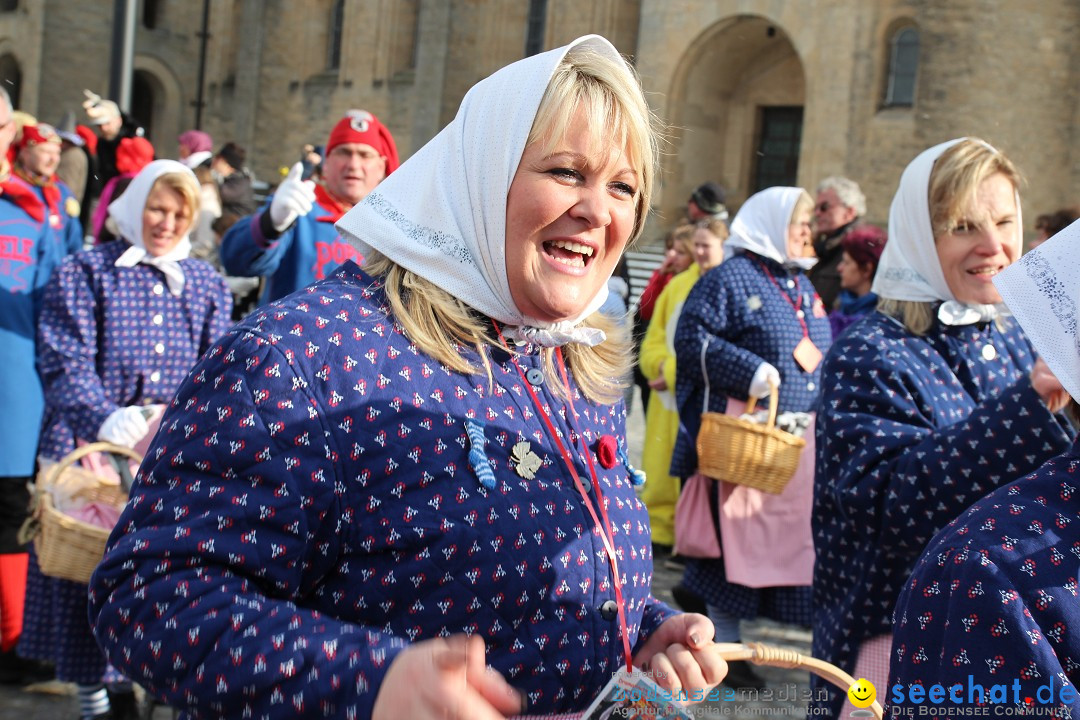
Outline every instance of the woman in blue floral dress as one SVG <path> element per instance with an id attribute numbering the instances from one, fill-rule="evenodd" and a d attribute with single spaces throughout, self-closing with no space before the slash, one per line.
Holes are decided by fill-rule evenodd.
<path id="1" fill-rule="evenodd" d="M 646 665 L 667 688 L 707 688 L 722 679 L 724 664 L 711 649 L 708 618 L 676 614 L 651 596 L 651 548 L 646 510 L 633 491 L 639 475 L 625 460 L 623 383 L 630 358 L 629 339 L 599 313 L 608 280 L 629 239 L 640 233 L 654 181 L 655 141 L 647 105 L 629 65 L 605 39 L 590 36 L 499 70 L 469 91 L 455 120 L 338 222 L 341 233 L 363 245 L 364 269 L 349 261 L 326 279 L 260 309 L 215 344 L 186 380 L 165 417 L 91 587 L 90 603 L 96 634 L 112 660 L 155 694 L 194 717 L 498 718 L 523 712 L 570 716 L 584 710 L 620 667 Z"/>
<path id="2" fill-rule="evenodd" d="M 676 398 L 681 424 L 672 459 L 672 474 L 686 479 L 699 470 L 695 444 L 702 411 L 726 412 L 751 396 L 761 398 L 770 395 L 770 383 L 779 385 L 779 412 L 809 413 L 814 410 L 821 380 L 820 358 L 832 341 L 824 305 L 804 272 L 814 261 L 802 255 L 811 238 L 809 220 L 813 201 L 802 188 L 772 187 L 750 197 L 736 215 L 724 248 L 726 261 L 702 277 L 688 294 L 673 341 L 677 360 Z M 720 560 L 688 560 L 683 585 L 704 600 L 715 625 L 717 642 L 733 642 L 741 639 L 740 620 L 764 616 L 786 623 L 810 624 L 810 569 L 814 560 L 810 524 L 812 451 L 805 451 L 801 469 L 778 496 L 728 482 L 719 483 Z M 761 682 L 746 666 L 736 666 L 731 683 L 752 686 Z M 710 407 L 702 407 L 707 386 Z"/>
<path id="3" fill-rule="evenodd" d="M 839 338 L 825 361 L 825 384 L 819 418 L 814 520 L 816 563 L 814 571 L 814 654 L 882 688 L 887 680 L 895 601 L 932 536 L 985 493 L 1021 477 L 1069 446 L 1072 434 L 1052 399 L 1061 386 L 1038 357 L 1020 327 L 999 308 L 1001 299 L 991 280 L 1019 257 L 1022 238 L 1018 172 L 1006 156 L 980 139 L 965 138 L 936 145 L 917 156 L 904 171 L 890 211 L 889 235 L 872 288 L 880 298 L 878 308 Z M 840 713 L 845 697 L 830 689 L 830 700 L 815 704 L 820 713 Z"/>
<path id="4" fill-rule="evenodd" d="M 188 229 L 199 208 L 199 187 L 191 170 L 175 161 L 157 161 L 144 168 L 108 210 L 123 238 L 68 257 L 57 269 L 46 288 L 38 332 L 38 365 L 45 393 L 45 410 L 39 455 L 56 462 L 75 449 L 77 441 L 104 440 L 131 447 L 148 433 L 145 406 L 171 403 L 177 388 L 200 356 L 230 324 L 231 296 L 224 281 L 207 262 L 189 258 Z M 32 555 L 28 580 L 25 627 L 18 651 L 25 656 L 55 662 L 58 679 L 78 684 L 82 718 L 108 714 L 110 706 L 104 685 L 106 661 L 93 636 L 86 618 L 87 585 L 43 576 Z M 130 682 L 111 683 L 117 712 L 132 705 Z"/>

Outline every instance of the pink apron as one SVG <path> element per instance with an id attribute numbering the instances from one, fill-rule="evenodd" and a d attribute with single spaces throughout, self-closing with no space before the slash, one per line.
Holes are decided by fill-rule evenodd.
<path id="1" fill-rule="evenodd" d="M 814 561 L 811 521 L 814 472 L 814 415 L 805 433 L 806 445 L 802 452 L 794 475 L 782 494 L 775 495 L 727 482 L 721 482 L 719 520 L 722 550 L 727 581 L 755 588 L 778 586 L 807 586 L 811 584 Z M 725 415 L 737 417 L 745 412 L 745 402 L 729 398 Z"/>

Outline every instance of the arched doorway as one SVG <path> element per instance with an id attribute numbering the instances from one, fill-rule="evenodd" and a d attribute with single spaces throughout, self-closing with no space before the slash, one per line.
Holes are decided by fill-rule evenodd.
<path id="1" fill-rule="evenodd" d="M 763 17 L 742 15 L 724 19 L 705 29 L 688 47 L 677 67 L 669 97 L 668 120 L 673 127 L 673 154 L 664 160 L 667 187 L 662 204 L 666 217 L 680 217 L 687 198 L 698 184 L 710 179 L 721 183 L 728 191 L 728 204 L 735 207 L 759 189 L 773 185 L 797 183 L 805 89 L 804 67 L 788 35 L 772 21 Z"/>
<path id="2" fill-rule="evenodd" d="M 161 97 L 160 84 L 154 76 L 145 70 L 134 70 L 132 82 L 130 116 L 145 129 L 147 138 L 153 142 L 155 135 L 154 123 L 157 116 Z"/>
<path id="3" fill-rule="evenodd" d="M 15 109 L 21 109 L 22 72 L 18 60 L 10 53 L 5 53 L 0 58 L 0 81 L 7 92 Z"/>
<path id="4" fill-rule="evenodd" d="M 131 107 L 131 113 L 140 122 L 154 146 L 158 158 L 176 157 L 176 139 L 179 132 L 187 127 L 181 125 L 188 122 L 189 114 L 184 103 L 180 85 L 172 69 L 153 56 L 135 55 L 134 62 Z"/>

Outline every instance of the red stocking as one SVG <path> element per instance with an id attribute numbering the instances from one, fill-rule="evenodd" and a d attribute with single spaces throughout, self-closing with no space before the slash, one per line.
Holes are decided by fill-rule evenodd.
<path id="1" fill-rule="evenodd" d="M 24 599 L 26 587 L 28 560 L 28 553 L 0 554 L 0 651 L 5 652 L 13 649 L 18 640 L 22 630 L 23 621 Z"/>

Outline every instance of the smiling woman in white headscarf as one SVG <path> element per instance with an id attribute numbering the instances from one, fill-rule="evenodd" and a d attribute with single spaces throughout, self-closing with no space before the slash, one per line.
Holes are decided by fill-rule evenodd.
<path id="1" fill-rule="evenodd" d="M 679 615 L 652 597 L 649 519 L 633 488 L 641 476 L 627 463 L 621 381 L 631 358 L 628 342 L 597 314 L 616 261 L 641 228 L 655 179 L 656 145 L 649 112 L 633 70 L 606 40 L 592 35 L 567 46 L 513 63 L 469 91 L 455 120 L 339 221 L 340 232 L 364 246 L 365 268 L 348 261 L 330 277 L 259 310 L 206 353 L 167 412 L 124 515 L 92 583 L 91 614 L 108 655 L 159 697 L 200 717 L 498 718 L 519 713 L 557 714 L 582 712 L 620 667 L 647 666 L 666 688 L 706 688 L 721 680 L 725 665 L 709 647 L 712 629 L 707 617 Z"/>
<path id="2" fill-rule="evenodd" d="M 677 360 L 676 396 L 680 425 L 672 460 L 672 473 L 685 479 L 698 472 L 698 460 L 695 443 L 703 411 L 739 414 L 748 397 L 769 397 L 771 384 L 778 385 L 780 413 L 812 413 L 819 394 L 821 357 L 832 341 L 826 311 L 804 271 L 815 261 L 802 255 L 811 238 L 810 219 L 813 200 L 799 187 L 772 187 L 752 195 L 739 209 L 724 247 L 725 262 L 703 276 L 690 291 L 682 310 L 673 341 Z M 810 618 L 810 571 L 813 559 L 809 512 L 812 485 L 812 451 L 808 446 L 796 475 L 778 496 L 728 482 L 718 482 L 721 559 L 688 561 L 683 586 L 703 600 L 716 627 L 717 642 L 740 641 L 740 620 L 761 616 L 806 626 Z M 733 667 L 729 683 L 735 686 L 759 685 L 762 681 L 744 663 Z M 708 407 L 703 407 L 707 387 Z"/>
<path id="3" fill-rule="evenodd" d="M 57 461 L 73 450 L 78 441 L 104 440 L 131 447 L 148 434 L 145 406 L 169 404 L 183 377 L 230 323 L 231 297 L 223 279 L 204 261 L 189 258 L 188 229 L 198 210 L 198 187 L 191 171 L 175 161 L 155 161 L 143 169 L 108 210 L 120 229 L 121 239 L 70 256 L 55 272 L 46 287 L 38 332 L 38 364 L 46 400 L 39 456 Z M 22 655 L 55 662 L 58 679 L 79 684 L 82 716 L 89 717 L 109 710 L 102 679 L 107 665 L 85 618 L 86 585 L 42 576 L 32 558 L 28 583 L 25 624 L 19 651 Z"/>
<path id="4" fill-rule="evenodd" d="M 814 654 L 881 688 L 887 683 L 894 603 L 923 549 L 936 532 L 984 494 L 1023 475 L 1068 446 L 1070 437 L 1060 411 L 1067 396 L 1015 321 L 1003 314 L 993 278 L 1019 257 L 1022 237 L 1018 172 L 1007 157 L 981 140 L 966 138 L 933 146 L 914 159 L 903 173 L 890 211 L 889 234 L 872 290 L 880 296 L 878 310 L 840 337 L 825 361 L 823 400 L 818 418 L 818 450 L 814 502 L 815 562 Z M 830 690 L 832 713 L 840 710 L 844 697 Z"/>
<path id="5" fill-rule="evenodd" d="M 1052 717 L 1078 717 L 1080 701 L 1075 689 L 1080 677 L 1080 604 L 1076 600 L 1077 554 L 1080 543 L 1080 493 L 1076 493 L 1076 470 L 1080 463 L 1080 441 L 1033 471 L 981 498 L 932 539 L 897 601 L 889 686 L 888 716 L 914 716 L 927 697 L 910 691 L 939 685 L 948 690 L 940 716 L 959 714 L 955 709 L 974 704 L 968 688 L 983 687 L 992 700 L 1016 713 Z M 994 282 L 1011 312 L 1071 398 L 1066 411 L 1075 424 L 1080 420 L 1080 349 L 1077 320 L 1080 303 L 1080 223 L 1074 223 L 996 276 Z"/>

